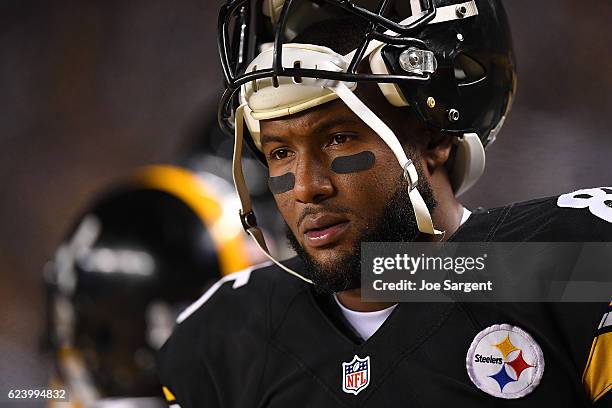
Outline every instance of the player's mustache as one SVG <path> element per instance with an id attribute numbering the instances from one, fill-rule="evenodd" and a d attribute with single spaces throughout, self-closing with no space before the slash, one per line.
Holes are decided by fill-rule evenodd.
<path id="1" fill-rule="evenodd" d="M 344 216 L 351 213 L 351 210 L 346 207 L 341 206 L 332 204 L 327 204 L 323 206 L 319 205 L 306 207 L 300 214 L 296 223 L 296 228 L 298 231 L 301 224 L 307 216 L 316 215 L 322 213 L 328 214 L 332 214 Z"/>

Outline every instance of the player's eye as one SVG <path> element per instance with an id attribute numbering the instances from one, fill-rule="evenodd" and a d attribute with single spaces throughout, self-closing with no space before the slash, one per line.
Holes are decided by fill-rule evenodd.
<path id="1" fill-rule="evenodd" d="M 337 133 L 333 135 L 332 135 L 331 139 L 329 143 L 330 146 L 335 145 L 339 145 L 347 142 L 351 137 L 351 135 L 344 133 Z"/>
<path id="2" fill-rule="evenodd" d="M 272 160 L 281 160 L 285 159 L 289 157 L 291 153 L 288 149 L 284 148 L 279 148 L 270 152 L 269 157 Z"/>

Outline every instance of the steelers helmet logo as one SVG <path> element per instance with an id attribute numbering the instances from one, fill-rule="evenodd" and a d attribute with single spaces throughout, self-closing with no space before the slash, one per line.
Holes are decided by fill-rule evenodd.
<path id="1" fill-rule="evenodd" d="M 481 390 L 493 396 L 506 399 L 514 399 L 523 397 L 533 391 L 539 384 L 544 371 L 544 358 L 541 348 L 529 334 L 518 327 L 507 324 L 492 325 L 476 335 L 468 351 L 466 358 L 466 367 L 471 381 Z"/>

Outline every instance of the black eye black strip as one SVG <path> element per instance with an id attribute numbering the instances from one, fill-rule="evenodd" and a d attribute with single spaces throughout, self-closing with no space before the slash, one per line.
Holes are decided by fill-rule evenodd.
<path id="1" fill-rule="evenodd" d="M 375 157 L 373 153 L 369 151 L 365 151 L 353 155 L 338 157 L 332 161 L 331 166 L 332 171 L 339 174 L 345 174 L 358 172 L 367 170 L 373 167 L 375 161 Z M 295 177 L 294 173 L 289 172 L 280 176 L 270 177 L 268 179 L 268 184 L 270 191 L 274 194 L 281 194 L 289 191 L 293 189 L 295 185 Z"/>
<path id="2" fill-rule="evenodd" d="M 373 153 L 369 151 L 365 151 L 353 155 L 338 157 L 333 160 L 331 164 L 331 168 L 335 173 L 342 174 L 353 173 L 367 170 L 373 167 L 375 161 L 375 157 Z"/>
<path id="3" fill-rule="evenodd" d="M 268 184 L 270 191 L 274 194 L 281 194 L 289 191 L 293 189 L 295 184 L 295 177 L 294 173 L 289 172 L 280 176 L 272 177 L 268 177 Z"/>

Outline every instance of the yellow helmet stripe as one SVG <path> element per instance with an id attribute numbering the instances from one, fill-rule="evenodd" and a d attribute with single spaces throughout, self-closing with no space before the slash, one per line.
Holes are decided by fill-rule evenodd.
<path id="1" fill-rule="evenodd" d="M 159 190 L 177 197 L 187 204 L 202 221 L 209 231 L 217 249 L 221 270 L 223 275 L 244 269 L 251 264 L 247 256 L 241 227 L 234 228 L 224 225 L 217 225 L 222 219 L 224 209 L 218 199 L 212 195 L 206 187 L 205 182 L 193 173 L 185 169 L 168 165 L 158 165 L 145 168 L 136 174 L 133 181 L 144 187 Z M 237 225 L 238 216 L 233 218 Z"/>

